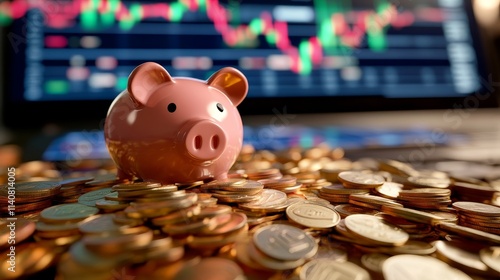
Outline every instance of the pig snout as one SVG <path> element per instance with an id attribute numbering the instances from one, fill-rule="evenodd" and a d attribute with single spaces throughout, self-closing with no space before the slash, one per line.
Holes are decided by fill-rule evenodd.
<path id="1" fill-rule="evenodd" d="M 195 123 L 189 128 L 185 138 L 185 146 L 189 154 L 194 158 L 201 161 L 208 161 L 217 159 L 222 154 L 226 147 L 227 138 L 222 128 L 214 122 L 204 120 Z"/>

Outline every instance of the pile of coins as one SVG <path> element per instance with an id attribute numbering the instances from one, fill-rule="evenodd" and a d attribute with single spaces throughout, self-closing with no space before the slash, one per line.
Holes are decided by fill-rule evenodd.
<path id="1" fill-rule="evenodd" d="M 417 168 L 407 163 L 391 160 L 360 159 L 355 161 L 343 158 L 342 150 L 319 146 L 308 150 L 294 148 L 278 152 L 260 151 L 246 147 L 228 175 L 228 179 L 164 185 L 154 182 L 118 180 L 114 173 L 83 174 L 58 181 L 52 177 L 33 181 L 25 175 L 16 183 L 16 273 L 11 273 L 4 264 L 0 273 L 0 279 L 14 279 L 19 277 L 39 279 L 230 279 L 313 280 L 340 279 L 428 279 L 500 279 L 500 221 L 499 188 L 485 180 L 449 175 L 445 172 Z M 9 221 L 6 216 L 0 223 L 0 249 L 5 251 L 0 258 L 3 264 L 8 263 L 9 241 Z M 0 186 L 0 201 L 8 201 L 8 185 Z"/>
<path id="2" fill-rule="evenodd" d="M 453 203 L 453 207 L 457 209 L 458 215 L 458 224 L 483 231 L 500 235 L 500 208 L 493 206 L 480 203 L 472 202 L 467 202 L 463 201 Z"/>

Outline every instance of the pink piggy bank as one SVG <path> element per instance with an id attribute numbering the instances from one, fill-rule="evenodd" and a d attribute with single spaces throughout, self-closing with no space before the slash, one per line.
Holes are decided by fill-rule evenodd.
<path id="1" fill-rule="evenodd" d="M 248 92 L 248 83 L 246 77 L 238 70 L 228 67 L 220 69 L 206 81 L 183 77 L 172 77 L 161 65 L 148 61 L 134 69 L 129 77 L 127 90 L 123 91 L 113 102 L 109 109 L 104 129 L 106 143 L 111 156 L 117 166 L 119 179 L 128 179 L 137 177 L 147 181 L 165 183 L 187 183 L 201 180 L 222 179 L 227 178 L 227 172 L 234 163 L 242 147 L 243 131 L 241 118 L 236 107 L 242 102 Z"/>

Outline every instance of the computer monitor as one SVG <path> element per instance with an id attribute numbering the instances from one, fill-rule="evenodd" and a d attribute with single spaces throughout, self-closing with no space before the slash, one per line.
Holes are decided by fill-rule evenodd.
<path id="1" fill-rule="evenodd" d="M 423 1 L 389 0 L 233 0 L 226 1 L 210 0 L 137 1 L 117 0 L 15 0 L 0 2 L 0 24 L 3 30 L 4 51 L 2 61 L 5 82 L 2 86 L 4 102 L 4 120 L 9 127 L 37 126 L 46 122 L 67 123 L 102 121 L 113 98 L 126 87 L 128 74 L 138 65 L 147 61 L 159 62 L 174 76 L 186 76 L 204 79 L 220 68 L 230 65 L 239 69 L 249 78 L 249 95 L 239 108 L 242 114 L 272 114 L 273 108 L 287 108 L 288 113 L 306 113 L 449 108 L 466 97 L 484 91 L 488 72 L 470 0 L 427 0 Z M 479 101 L 478 107 L 496 106 L 496 97 Z"/>

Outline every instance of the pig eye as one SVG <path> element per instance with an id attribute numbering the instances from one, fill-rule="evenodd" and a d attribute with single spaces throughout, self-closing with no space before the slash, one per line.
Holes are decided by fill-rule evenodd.
<path id="1" fill-rule="evenodd" d="M 176 111 L 176 104 L 174 103 L 170 103 L 169 105 L 168 103 L 167 110 L 171 113 L 172 113 Z"/>
<path id="2" fill-rule="evenodd" d="M 216 106 L 219 111 L 222 112 L 224 111 L 224 109 L 222 105 L 223 104 L 217 103 Z"/>

